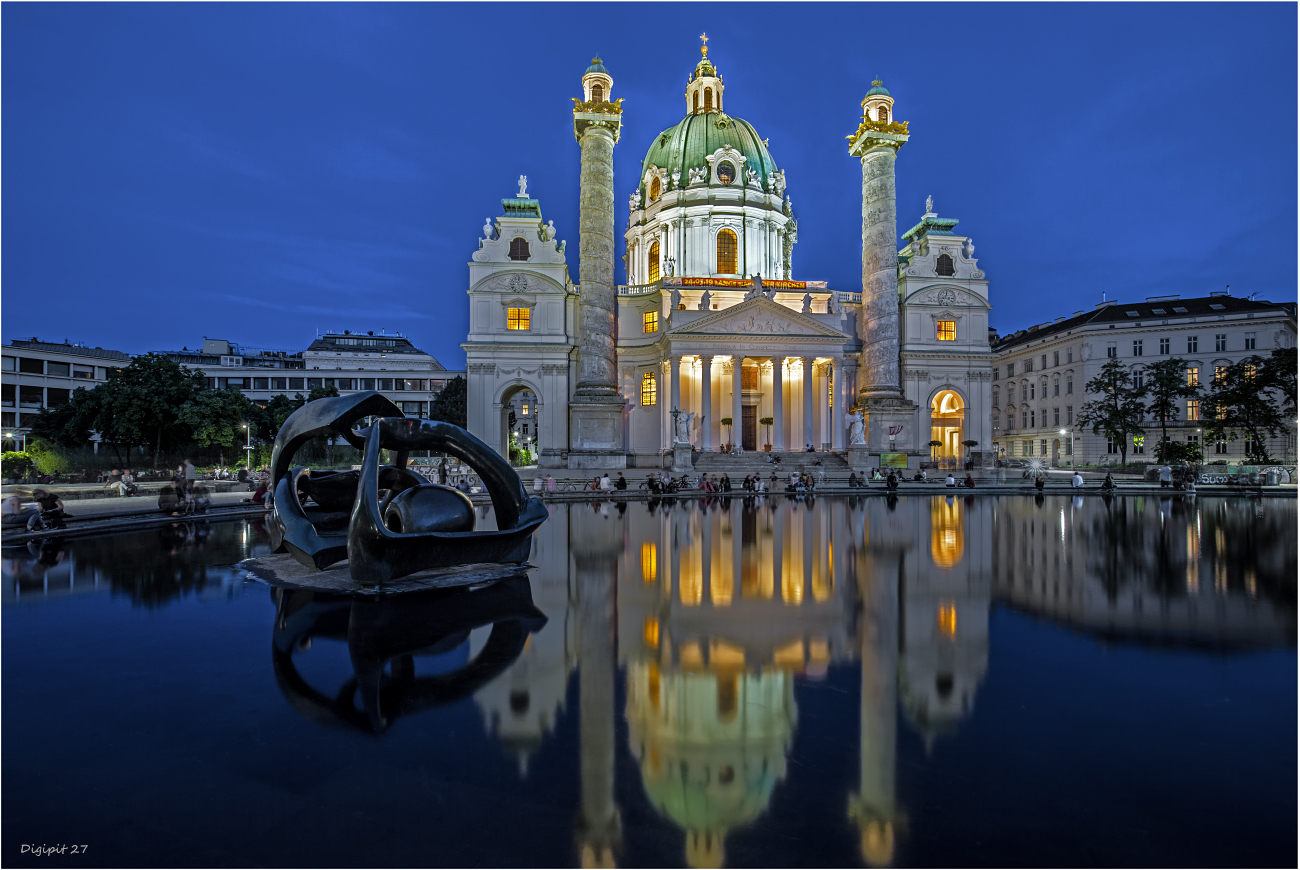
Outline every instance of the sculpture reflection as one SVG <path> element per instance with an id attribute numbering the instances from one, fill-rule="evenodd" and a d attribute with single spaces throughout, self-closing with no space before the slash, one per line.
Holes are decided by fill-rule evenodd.
<path id="1" fill-rule="evenodd" d="M 464 699 L 505 670 L 521 653 L 530 634 L 545 625 L 545 617 L 533 607 L 527 580 L 519 578 L 492 583 L 484 587 L 412 594 L 396 599 L 366 600 L 303 591 L 271 590 L 276 609 L 272 650 L 273 669 L 280 689 L 292 706 L 310 719 L 373 733 L 383 733 L 399 717 Z M 316 639 L 346 642 L 354 675 L 334 691 L 316 689 L 301 676 L 293 656 L 309 648 Z M 450 652 L 465 643 L 474 629 L 491 627 L 490 637 L 469 662 L 452 672 L 418 675 L 415 660 Z"/>

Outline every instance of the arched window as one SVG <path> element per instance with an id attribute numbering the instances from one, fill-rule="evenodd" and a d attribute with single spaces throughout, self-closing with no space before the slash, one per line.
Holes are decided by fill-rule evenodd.
<path id="1" fill-rule="evenodd" d="M 603 86 L 598 84 L 592 85 L 592 101 L 598 103 L 603 102 L 604 96 Z"/>
<path id="2" fill-rule="evenodd" d="M 693 95 L 693 112 L 698 113 L 699 109 L 699 94 L 698 89 Z"/>
<path id="3" fill-rule="evenodd" d="M 936 261 L 935 271 L 937 276 L 953 276 L 955 273 L 953 258 L 947 254 L 940 254 Z"/>
<path id="4" fill-rule="evenodd" d="M 520 261 L 525 261 L 529 259 L 530 255 L 529 247 L 527 241 L 521 237 L 516 237 L 511 242 L 508 256 L 511 260 Z"/>
<path id="5" fill-rule="evenodd" d="M 887 106 L 882 105 L 878 111 L 878 120 L 882 123 L 888 123 L 889 119 L 889 110 Z"/>
<path id="6" fill-rule="evenodd" d="M 641 390 L 641 405 L 644 407 L 655 406 L 657 398 L 657 386 L 655 374 L 652 372 L 645 372 L 642 377 Z"/>
<path id="7" fill-rule="evenodd" d="M 655 176 L 652 180 L 649 189 L 649 197 L 652 202 L 659 198 L 661 191 L 661 184 L 659 176 Z"/>
<path id="8" fill-rule="evenodd" d="M 656 283 L 660 278 L 660 245 L 658 241 L 653 241 L 649 250 L 648 273 L 648 283 Z"/>
<path id="9" fill-rule="evenodd" d="M 713 106 L 713 94 L 711 88 L 705 88 L 704 92 L 705 96 L 705 111 L 711 110 Z"/>
<path id="10" fill-rule="evenodd" d="M 716 246 L 717 250 L 716 264 L 716 272 L 723 274 L 738 274 L 737 261 L 737 236 L 731 229 L 724 229 L 718 232 Z"/>

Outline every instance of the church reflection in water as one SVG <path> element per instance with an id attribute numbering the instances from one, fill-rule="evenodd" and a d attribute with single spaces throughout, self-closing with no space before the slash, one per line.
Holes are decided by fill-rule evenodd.
<path id="1" fill-rule="evenodd" d="M 685 862 L 702 868 L 723 866 L 729 833 L 760 820 L 783 781 L 799 721 L 795 680 L 818 680 L 839 663 L 860 668 L 858 782 L 842 805 L 868 865 L 890 864 L 900 832 L 895 774 L 899 721 L 931 745 L 971 716 L 988 667 L 990 610 L 995 601 L 1103 637 L 1192 644 L 1223 649 L 1295 645 L 1295 600 L 1284 578 L 1295 575 L 1295 546 L 1260 548 L 1255 543 L 1294 527 L 1295 503 L 1266 514 L 1216 500 L 937 497 L 826 499 L 813 504 L 740 500 L 553 506 L 551 519 L 537 532 L 529 583 L 451 595 L 413 622 L 354 607 L 349 621 L 337 604 L 291 609 L 286 596 L 277 615 L 276 666 L 282 689 L 302 712 L 380 731 L 396 716 L 473 694 L 488 731 L 519 761 L 520 776 L 561 719 L 576 669 L 581 801 L 576 823 L 576 858 L 585 866 L 615 866 L 621 849 L 621 818 L 615 790 L 616 757 L 630 753 L 651 806 L 682 831 Z M 352 691 L 308 689 L 286 661 L 317 631 L 347 637 L 362 705 L 352 707 Z M 466 662 L 442 678 L 416 678 L 410 656 L 464 643 Z M 366 637 L 402 624 L 400 638 Z M 619 745 L 619 716 L 626 718 L 627 746 Z M 625 685 L 624 709 L 617 709 L 619 672 Z"/>

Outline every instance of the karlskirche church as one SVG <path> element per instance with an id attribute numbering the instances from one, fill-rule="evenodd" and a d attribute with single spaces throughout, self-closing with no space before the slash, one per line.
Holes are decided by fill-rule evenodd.
<path id="1" fill-rule="evenodd" d="M 955 231 L 958 220 L 937 216 L 931 203 L 899 240 L 894 159 L 909 139 L 908 122 L 897 120 L 894 96 L 877 80 L 866 93 L 847 149 L 861 164 L 862 287 L 838 288 L 794 269 L 797 179 L 788 179 L 757 129 L 726 111 L 744 92 L 726 95 L 723 76 L 708 55 L 707 37 L 684 94 L 684 116 L 649 142 L 629 201 L 621 253 L 615 240 L 614 149 L 619 142 L 623 109 L 610 71 L 595 57 L 582 77 L 582 99 L 573 98 L 573 123 L 581 166 L 578 251 L 568 249 L 521 178 L 516 196 L 502 200 L 500 216 L 488 220 L 469 263 L 470 331 L 467 339 L 468 429 L 505 455 L 512 436 L 511 411 L 543 467 L 585 469 L 640 467 L 707 468 L 710 455 L 814 450 L 838 453 L 855 468 L 915 466 L 930 455 L 991 461 L 991 355 L 988 337 L 988 282 L 973 256 L 973 241 Z M 623 259 L 628 285 L 615 285 L 615 256 Z M 810 148 L 835 148 L 834 143 L 807 143 Z"/>

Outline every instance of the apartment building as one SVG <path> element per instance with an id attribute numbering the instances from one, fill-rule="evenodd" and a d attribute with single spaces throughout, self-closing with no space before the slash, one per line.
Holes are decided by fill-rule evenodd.
<path id="1" fill-rule="evenodd" d="M 1087 400 L 1085 386 L 1111 358 L 1121 359 L 1132 371 L 1135 383 L 1141 383 L 1143 367 L 1162 358 L 1180 357 L 1186 361 L 1188 381 L 1209 387 L 1216 371 L 1252 355 L 1267 356 L 1273 349 L 1296 346 L 1296 302 L 1276 303 L 1231 296 L 1225 291 L 1183 300 L 1178 295 L 1149 297 L 1140 303 L 1102 302 L 1091 311 L 1083 311 L 1004 336 L 993 336 L 992 424 L 994 448 L 1000 458 L 1041 457 L 1055 464 L 1108 462 L 1120 459 L 1120 445 L 1077 423 L 1078 411 Z M 1202 444 L 1205 461 L 1242 462 L 1250 448 L 1245 440 L 1205 443 L 1199 400 L 1189 400 L 1176 421 L 1169 423 L 1170 438 Z M 1128 445 L 1128 455 L 1138 461 L 1153 460 L 1160 425 L 1153 421 L 1147 435 Z M 1267 447 L 1273 456 L 1295 458 L 1295 429 L 1272 439 Z"/>
<path id="2" fill-rule="evenodd" d="M 34 337 L 26 340 L 16 339 L 4 346 L 0 371 L 0 429 L 3 435 L 3 451 L 25 450 L 31 421 L 44 407 L 57 407 L 68 402 L 76 388 L 92 388 L 106 381 L 109 373 L 130 363 L 131 356 L 124 352 L 68 343 L 45 342 Z"/>

